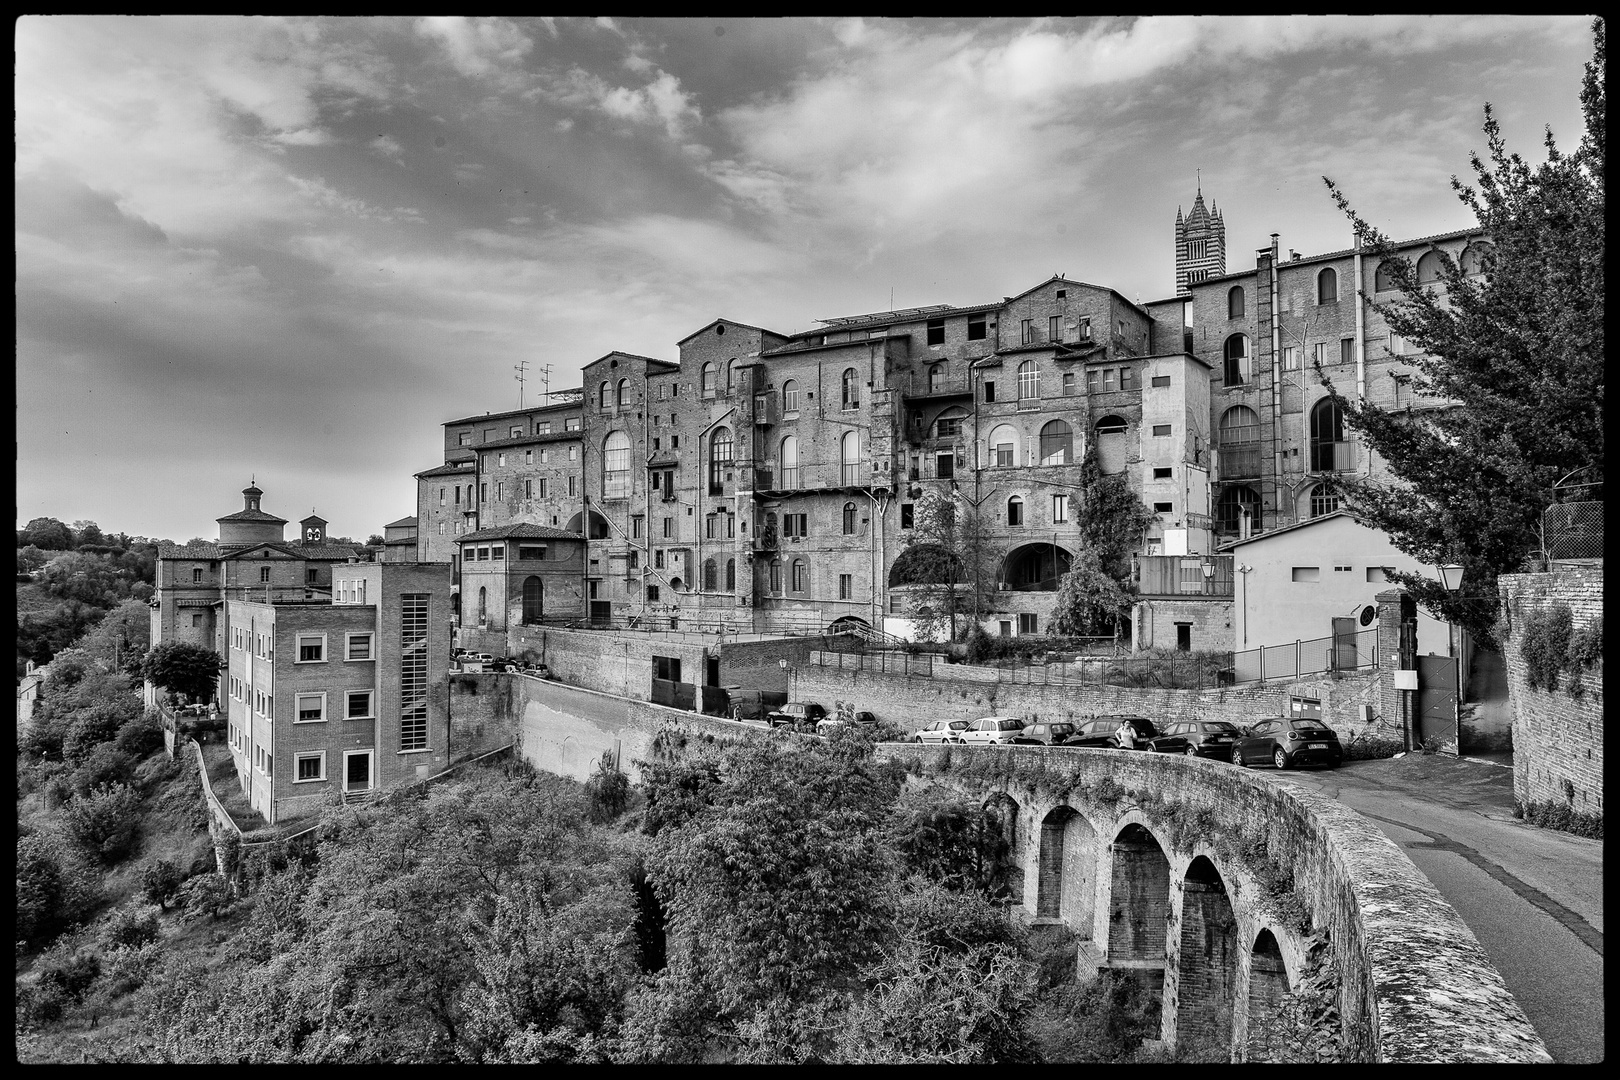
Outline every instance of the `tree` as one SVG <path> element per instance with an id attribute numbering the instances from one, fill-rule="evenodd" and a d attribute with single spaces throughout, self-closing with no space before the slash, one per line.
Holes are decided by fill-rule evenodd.
<path id="1" fill-rule="evenodd" d="M 372 547 L 378 547 L 383 546 L 385 542 L 383 537 L 378 534 L 371 534 L 367 539 L 365 546 Z"/>
<path id="2" fill-rule="evenodd" d="M 122 783 L 100 786 L 87 795 L 73 799 L 63 810 L 63 822 L 67 835 L 87 854 L 109 865 L 117 862 L 130 852 L 135 843 L 138 825 L 139 795 Z"/>
<path id="3" fill-rule="evenodd" d="M 1128 615 L 1135 598 L 1132 588 L 1104 571 L 1098 551 L 1089 548 L 1082 550 L 1060 582 L 1051 617 L 1052 631 L 1060 635 L 1091 636 L 1114 633 L 1120 620 Z"/>
<path id="4" fill-rule="evenodd" d="M 79 547 L 85 545 L 105 545 L 107 540 L 95 521 L 79 520 L 73 523 L 72 528 L 74 535 L 74 546 Z"/>
<path id="5" fill-rule="evenodd" d="M 1603 439 L 1605 211 L 1603 158 L 1606 119 L 1604 22 L 1594 20 L 1594 58 L 1587 64 L 1581 97 L 1586 129 L 1578 150 L 1566 156 L 1546 132 L 1546 161 L 1534 167 L 1507 148 L 1490 105 L 1484 107 L 1487 160 L 1471 156 L 1477 190 L 1453 176 L 1452 187 L 1490 239 L 1480 275 L 1468 275 L 1443 251 L 1438 287 L 1420 282 L 1414 265 L 1352 208 L 1338 184 L 1323 178 L 1365 247 L 1385 268 L 1401 300 L 1373 305 L 1393 330 L 1416 346 L 1414 386 L 1437 407 L 1388 412 L 1343 396 L 1318 369 L 1330 395 L 1367 446 L 1386 461 L 1395 482 L 1339 477 L 1329 481 L 1358 519 L 1389 534 L 1396 546 L 1428 566 L 1456 562 L 1465 568 L 1464 589 L 1454 598 L 1437 582 L 1416 574 L 1392 574 L 1422 605 L 1490 641 L 1496 611 L 1497 576 L 1518 571 L 1537 550 L 1540 514 L 1565 494 L 1556 487 L 1562 479 L 1588 484 L 1572 497 L 1601 498 L 1604 456 Z"/>
<path id="6" fill-rule="evenodd" d="M 78 645 L 91 655 L 108 666 L 132 675 L 140 675 L 145 656 L 150 646 L 152 608 L 139 600 L 130 598 L 108 612 L 98 624 L 81 639 Z"/>
<path id="7" fill-rule="evenodd" d="M 1082 547 L 1095 553 L 1100 569 L 1117 582 L 1128 581 L 1131 573 L 1130 556 L 1140 548 L 1144 532 L 1154 517 L 1131 488 L 1124 474 L 1107 475 L 1102 472 L 1097 455 L 1097 442 L 1089 439 L 1079 474 L 1080 496 L 1075 518 L 1075 523 Z"/>
<path id="8" fill-rule="evenodd" d="M 96 874 L 77 853 L 47 835 L 36 833 L 18 839 L 16 849 L 16 933 L 18 939 L 35 945 L 42 944 L 67 927 L 83 919 L 100 899 Z"/>
<path id="9" fill-rule="evenodd" d="M 64 523 L 54 518 L 42 517 L 30 520 L 19 535 L 19 546 L 30 545 L 46 550 L 63 551 L 70 550 L 73 546 L 73 537 L 71 529 Z"/>
<path id="10" fill-rule="evenodd" d="M 906 609 L 921 639 L 932 640 L 944 631 L 950 640 L 956 639 L 958 614 L 970 615 L 974 625 L 992 604 L 1005 551 L 982 512 L 957 493 L 929 491 L 914 506 L 913 528 L 905 534 L 904 546 L 891 571 L 891 585 L 906 585 Z"/>
<path id="11" fill-rule="evenodd" d="M 225 666 L 222 658 L 213 650 L 187 642 L 172 641 L 161 643 L 149 652 L 143 667 L 144 676 L 155 685 L 197 701 L 210 700 L 215 692 L 219 673 Z"/>

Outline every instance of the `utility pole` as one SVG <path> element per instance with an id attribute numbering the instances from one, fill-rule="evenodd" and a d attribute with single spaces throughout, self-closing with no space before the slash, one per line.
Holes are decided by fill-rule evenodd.
<path id="1" fill-rule="evenodd" d="M 517 373 L 515 378 L 519 385 L 520 393 L 520 410 L 524 408 L 523 399 L 523 393 L 526 371 L 528 365 L 527 361 L 522 361 L 518 364 L 513 366 L 513 370 Z"/>
<path id="2" fill-rule="evenodd" d="M 543 397 L 549 404 L 549 374 L 553 366 L 549 362 L 541 365 L 540 364 L 538 369 L 542 380 L 543 392 Z"/>

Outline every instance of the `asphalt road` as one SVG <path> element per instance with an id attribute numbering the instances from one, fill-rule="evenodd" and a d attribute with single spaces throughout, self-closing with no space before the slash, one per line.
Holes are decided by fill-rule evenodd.
<path id="1" fill-rule="evenodd" d="M 1257 773 L 1318 790 L 1360 812 L 1400 845 L 1473 931 L 1552 1055 L 1560 1063 L 1599 1062 L 1604 1056 L 1602 842 L 1529 826 L 1514 818 L 1511 769 L 1441 756 L 1410 755 L 1401 759 L 1349 762 L 1337 769 Z"/>

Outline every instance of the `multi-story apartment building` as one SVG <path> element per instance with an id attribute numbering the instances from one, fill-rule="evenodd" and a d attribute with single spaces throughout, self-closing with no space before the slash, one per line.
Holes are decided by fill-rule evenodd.
<path id="1" fill-rule="evenodd" d="M 227 588 L 226 735 L 242 788 L 253 807 L 271 823 L 309 813 L 336 797 L 353 799 L 439 773 L 449 765 L 448 673 L 450 618 L 448 564 L 352 562 L 335 567 L 332 594 L 314 599 L 291 589 Z"/>
<path id="2" fill-rule="evenodd" d="M 1204 207 L 1201 191 L 1188 218 L 1177 215 L 1177 296 L 1140 305 L 1108 288 L 1057 276 L 997 303 L 929 307 L 820 320 L 817 329 L 786 334 L 719 318 L 679 341 L 673 362 L 615 351 L 584 366 L 582 388 L 560 404 L 446 423 L 446 463 L 419 474 L 419 535 L 425 551 L 475 530 L 527 523 L 561 530 L 585 540 L 584 597 L 592 621 L 720 625 L 751 630 L 821 627 L 846 619 L 906 633 L 904 576 L 894 572 L 915 531 L 921 500 L 938 496 L 978 513 L 1001 557 L 987 628 L 1007 634 L 1045 631 L 1057 582 L 1077 552 L 1078 465 L 1092 446 L 1105 473 L 1123 474 L 1156 518 L 1141 541 L 1143 557 L 1202 559 L 1192 568 L 1154 565 L 1159 594 L 1191 593 L 1229 603 L 1231 567 L 1211 562 L 1217 544 L 1337 509 L 1320 485 L 1323 473 L 1379 468 L 1360 454 L 1312 376 L 1318 361 L 1341 388 L 1394 408 L 1437 404 L 1412 401 L 1409 353 L 1362 300 L 1388 298 L 1387 277 L 1354 250 L 1280 262 L 1274 239 L 1251 271 L 1226 273 L 1225 221 Z M 1477 266 L 1476 234 L 1457 233 L 1405 243 L 1427 281 L 1437 277 L 1435 247 Z M 1203 618 L 1177 624 L 1178 643 L 1195 647 L 1230 638 L 1230 619 L 1203 643 Z"/>

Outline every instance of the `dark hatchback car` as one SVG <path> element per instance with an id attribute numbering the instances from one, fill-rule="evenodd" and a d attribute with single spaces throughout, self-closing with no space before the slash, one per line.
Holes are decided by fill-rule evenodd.
<path id="1" fill-rule="evenodd" d="M 1279 769 L 1308 765 L 1325 765 L 1335 768 L 1343 759 L 1343 750 L 1335 732 L 1317 720 L 1305 719 L 1275 718 L 1260 721 L 1250 726 L 1247 735 L 1236 740 L 1233 761 L 1242 767 L 1270 763 Z"/>
<path id="2" fill-rule="evenodd" d="M 1121 748 L 1118 733 L 1122 724 L 1129 723 L 1135 734 L 1133 749 L 1179 752 L 1184 744 L 1182 740 L 1172 739 L 1156 728 L 1152 722 L 1141 716 L 1125 714 L 1098 717 L 1082 724 L 1079 731 L 1067 744 L 1091 747 Z"/>
<path id="3" fill-rule="evenodd" d="M 1069 722 L 1041 722 L 1025 726 L 1017 736 L 1011 740 L 1014 744 L 1037 745 L 1069 745 L 1077 733 L 1076 725 Z"/>
<path id="4" fill-rule="evenodd" d="M 1174 722 L 1166 726 L 1166 737 L 1181 739 L 1179 752 L 1191 756 L 1212 757 L 1231 761 L 1235 742 L 1245 734 L 1237 725 L 1224 721 L 1195 720 Z"/>

